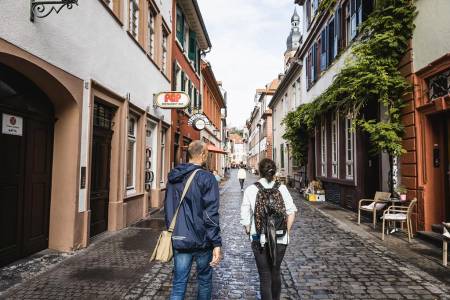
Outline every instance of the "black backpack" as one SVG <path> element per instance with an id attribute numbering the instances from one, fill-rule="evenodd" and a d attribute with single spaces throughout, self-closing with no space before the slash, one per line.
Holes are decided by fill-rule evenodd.
<path id="1" fill-rule="evenodd" d="M 264 233 L 265 235 L 273 265 L 276 265 L 276 258 L 277 238 L 284 236 L 287 231 L 287 216 L 284 201 L 281 192 L 279 191 L 280 183 L 276 182 L 272 188 L 268 189 L 264 188 L 262 184 L 258 182 L 254 183 L 258 187 L 258 192 L 255 207 L 255 226 L 258 233 Z"/>

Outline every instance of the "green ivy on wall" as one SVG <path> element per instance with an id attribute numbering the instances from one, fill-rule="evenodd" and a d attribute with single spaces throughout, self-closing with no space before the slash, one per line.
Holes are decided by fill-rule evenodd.
<path id="1" fill-rule="evenodd" d="M 408 49 L 414 28 L 414 19 L 416 15 L 416 8 L 412 0 L 376 0 L 374 10 L 360 28 L 360 35 L 358 40 L 352 45 L 350 57 L 343 68 L 335 77 L 331 85 L 318 97 L 313 102 L 301 105 L 297 110 L 289 113 L 283 121 L 287 130 L 283 136 L 292 145 L 293 155 L 301 165 L 307 164 L 308 143 L 320 116 L 329 111 L 338 111 L 345 116 L 351 115 L 354 121 L 354 126 L 360 128 L 369 134 L 372 146 L 372 151 L 378 153 L 385 150 L 390 156 L 399 156 L 406 151 L 402 148 L 402 137 L 404 129 L 401 123 L 401 109 L 403 105 L 402 97 L 410 90 L 411 86 L 398 70 L 400 61 Z M 382 120 L 370 119 L 365 119 L 361 112 L 368 104 L 378 102 L 384 107 L 385 116 Z M 319 8 L 319 13 L 335 8 L 336 0 L 323 0 Z"/>

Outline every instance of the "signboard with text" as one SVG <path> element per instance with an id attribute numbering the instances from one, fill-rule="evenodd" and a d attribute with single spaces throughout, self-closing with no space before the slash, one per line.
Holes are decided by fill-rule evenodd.
<path id="1" fill-rule="evenodd" d="M 15 115 L 2 114 L 2 134 L 21 136 L 23 135 L 23 119 L 22 117 L 14 116 Z"/>
<path id="2" fill-rule="evenodd" d="M 157 107 L 165 109 L 182 109 L 188 107 L 190 103 L 190 100 L 189 95 L 183 92 L 163 92 L 155 96 L 155 98 L 154 102 Z"/>

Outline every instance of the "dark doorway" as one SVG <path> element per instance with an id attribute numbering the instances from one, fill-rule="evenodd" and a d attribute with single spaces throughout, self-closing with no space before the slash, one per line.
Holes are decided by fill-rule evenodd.
<path id="1" fill-rule="evenodd" d="M 113 113 L 113 109 L 95 101 L 94 110 L 94 122 L 92 144 L 91 173 L 90 194 L 90 208 L 91 212 L 90 223 L 90 236 L 94 236 L 107 230 L 108 226 L 109 189 L 110 181 L 110 170 L 111 148 L 111 143 L 113 131 L 111 129 Z"/>
<path id="2" fill-rule="evenodd" d="M 28 79 L 10 68 L 0 65 L 0 146 L 0 218 L 1 222 L 0 231 L 0 265 L 5 265 L 13 261 L 47 248 L 48 242 L 50 207 L 54 115 L 53 106 L 45 94 Z"/>
<path id="3" fill-rule="evenodd" d="M 377 191 L 381 191 L 381 184 L 380 176 L 381 178 L 380 154 L 374 152 L 374 147 L 370 140 L 369 134 L 363 132 L 364 138 L 364 145 L 361 149 L 357 150 L 360 155 L 364 158 L 362 161 L 362 166 L 357 166 L 357 171 L 363 172 L 364 176 L 363 178 L 364 182 L 364 192 L 365 198 L 372 199 Z M 374 103 L 369 103 L 366 107 L 364 116 L 368 120 L 380 120 L 380 113 L 379 104 L 376 100 Z"/>

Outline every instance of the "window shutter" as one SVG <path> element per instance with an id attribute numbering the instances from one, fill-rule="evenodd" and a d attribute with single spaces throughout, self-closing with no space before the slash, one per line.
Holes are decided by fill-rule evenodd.
<path id="1" fill-rule="evenodd" d="M 314 83 L 317 79 L 317 69 L 318 71 L 317 64 L 318 59 L 317 56 L 317 43 L 314 43 L 312 51 L 312 69 L 311 67 L 312 75 L 312 80 Z"/>
<path id="2" fill-rule="evenodd" d="M 184 93 L 185 89 L 185 74 L 183 70 L 181 73 L 181 91 L 183 91 Z"/>
<path id="3" fill-rule="evenodd" d="M 342 16 L 341 11 L 341 7 L 338 7 L 335 14 L 335 22 L 334 26 L 335 30 L 334 47 L 334 54 L 335 56 L 339 53 L 341 45 L 341 20 Z"/>
<path id="4" fill-rule="evenodd" d="M 327 65 L 330 65 L 333 60 L 334 60 L 335 56 L 335 50 L 334 52 L 335 46 L 335 41 L 334 43 L 335 37 L 335 21 L 336 20 L 332 19 L 328 26 L 328 59 L 327 57 L 328 62 Z"/>
<path id="5" fill-rule="evenodd" d="M 176 61 L 174 61 L 172 67 L 172 90 L 175 91 L 176 91 L 177 85 L 177 65 Z"/>
<path id="6" fill-rule="evenodd" d="M 320 70 L 323 71 L 326 69 L 327 65 L 327 26 L 325 26 L 321 33 L 320 48 Z"/>
<path id="7" fill-rule="evenodd" d="M 196 60 L 196 54 L 197 50 L 196 41 L 196 34 L 195 32 L 190 30 L 189 33 L 189 49 L 188 56 L 191 61 L 195 62 Z"/>
<path id="8" fill-rule="evenodd" d="M 176 9 L 177 9 L 176 28 L 176 35 L 179 42 L 183 45 L 184 45 L 184 17 L 181 10 L 179 6 L 177 6 Z"/>

